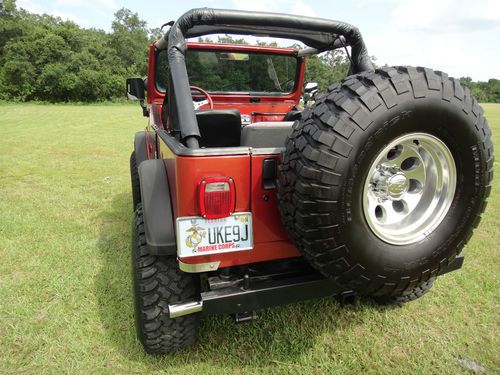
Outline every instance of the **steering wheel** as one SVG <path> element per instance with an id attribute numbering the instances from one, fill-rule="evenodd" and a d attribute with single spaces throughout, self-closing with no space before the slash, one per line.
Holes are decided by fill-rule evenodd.
<path id="1" fill-rule="evenodd" d="M 191 91 L 196 91 L 202 94 L 205 98 L 204 100 L 200 101 L 193 101 L 194 110 L 198 110 L 202 107 L 206 105 L 208 105 L 210 109 L 213 109 L 213 101 L 210 95 L 204 90 L 196 86 L 190 86 Z"/>

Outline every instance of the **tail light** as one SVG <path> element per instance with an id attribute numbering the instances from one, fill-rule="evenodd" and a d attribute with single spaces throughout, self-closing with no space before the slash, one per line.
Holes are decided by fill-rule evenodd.
<path id="1" fill-rule="evenodd" d="M 199 199 L 201 214 L 204 218 L 213 219 L 230 216 L 234 212 L 235 204 L 235 188 L 233 179 L 228 177 L 213 177 L 202 180 L 201 182 L 199 191 L 200 193 Z"/>

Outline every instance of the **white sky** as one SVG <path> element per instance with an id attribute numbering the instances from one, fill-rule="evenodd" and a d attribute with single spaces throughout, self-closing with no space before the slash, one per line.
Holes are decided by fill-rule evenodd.
<path id="1" fill-rule="evenodd" d="M 370 55 L 376 56 L 378 64 L 424 66 L 444 71 L 455 77 L 469 76 L 476 80 L 500 79 L 500 0 L 333 0 L 329 1 L 309 0 L 247 0 L 177 1 L 101 0 L 17 0 L 18 6 L 35 13 L 47 13 L 74 21 L 84 27 L 93 27 L 110 30 L 113 14 L 118 8 L 125 7 L 138 13 L 141 18 L 147 21 L 149 27 L 157 27 L 170 20 L 175 19 L 191 8 L 203 7 L 271 11 L 340 20 L 351 23 L 359 28 L 364 36 Z"/>

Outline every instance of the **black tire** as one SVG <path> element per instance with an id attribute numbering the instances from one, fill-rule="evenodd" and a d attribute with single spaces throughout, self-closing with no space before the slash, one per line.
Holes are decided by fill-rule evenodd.
<path id="1" fill-rule="evenodd" d="M 389 296 L 374 297 L 375 302 L 382 305 L 401 305 L 415 300 L 421 297 L 427 293 L 432 287 L 436 278 L 432 277 L 427 281 L 416 287 L 410 290 L 407 290 L 400 294 L 399 295 Z"/>
<path id="2" fill-rule="evenodd" d="M 176 318 L 169 318 L 168 305 L 176 303 L 199 299 L 200 285 L 199 276 L 180 271 L 176 257 L 154 256 L 148 253 L 146 246 L 142 208 L 143 204 L 139 203 L 135 213 L 132 231 L 132 265 L 136 328 L 138 337 L 147 353 L 156 354 L 168 353 L 191 345 L 195 342 L 199 318 L 199 314 L 192 314 Z"/>
<path id="3" fill-rule="evenodd" d="M 138 170 L 137 162 L 135 152 L 134 150 L 131 154 L 130 159 L 130 166 L 131 184 L 133 203 L 133 208 L 134 212 L 137 206 L 141 201 L 141 197 L 139 177 Z"/>
<path id="4" fill-rule="evenodd" d="M 486 199 L 490 192 L 493 172 L 493 149 L 490 131 L 482 110 L 467 88 L 462 87 L 459 82 L 443 73 L 424 68 L 398 67 L 386 68 L 347 77 L 341 83 L 330 86 L 327 93 L 318 95 L 314 109 L 305 109 L 300 121 L 294 124 L 293 131 L 287 141 L 279 176 L 279 196 L 281 216 L 289 235 L 307 260 L 324 275 L 362 295 L 381 296 L 399 296 L 420 287 L 455 259 L 470 238 L 486 206 Z M 408 245 L 392 245 L 382 240 L 373 233 L 364 217 L 362 198 L 364 183 L 374 157 L 390 142 L 400 136 L 415 132 L 425 132 L 439 139 L 448 147 L 456 164 L 457 184 L 449 209 L 440 224 L 422 240 Z"/>

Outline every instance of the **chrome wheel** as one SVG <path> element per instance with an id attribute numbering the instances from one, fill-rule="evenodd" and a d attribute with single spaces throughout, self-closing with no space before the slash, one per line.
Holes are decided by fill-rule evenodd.
<path id="1" fill-rule="evenodd" d="M 439 139 L 429 134 L 421 133 L 411 133 L 395 139 L 378 154 L 369 169 L 363 188 L 363 208 L 365 219 L 375 235 L 385 242 L 396 245 L 405 245 L 417 242 L 423 239 L 436 229 L 446 215 L 453 200 L 456 186 L 456 167 L 452 154 L 446 145 Z"/>

